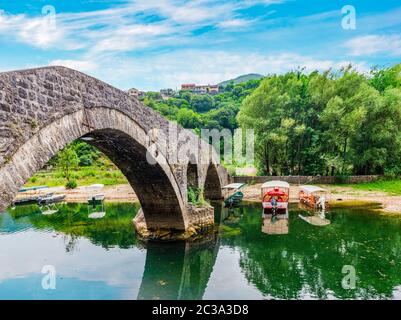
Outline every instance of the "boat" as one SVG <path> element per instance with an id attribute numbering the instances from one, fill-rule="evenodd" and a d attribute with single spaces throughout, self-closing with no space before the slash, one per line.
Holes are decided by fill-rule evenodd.
<path id="1" fill-rule="evenodd" d="M 105 196 L 102 194 L 98 194 L 88 198 L 88 217 L 92 219 L 96 219 L 103 218 L 106 214 L 105 210 L 104 209 L 104 204 Z"/>
<path id="2" fill-rule="evenodd" d="M 39 196 L 29 196 L 31 197 L 20 198 L 13 201 L 12 206 L 27 205 L 32 204 L 36 204 L 38 202 Z"/>
<path id="3" fill-rule="evenodd" d="M 32 195 L 21 198 L 18 198 L 13 201 L 12 206 L 13 207 L 22 205 L 37 204 L 39 199 L 40 199 L 40 195 Z M 47 186 L 38 186 L 34 187 L 24 187 L 19 189 L 18 192 L 19 193 L 23 193 L 31 191 L 35 191 L 39 190 L 46 189 L 49 187 Z"/>
<path id="4" fill-rule="evenodd" d="M 34 191 L 46 189 L 50 188 L 47 186 L 35 186 L 33 187 L 26 187 L 20 188 L 18 192 L 23 193 L 23 192 Z"/>
<path id="5" fill-rule="evenodd" d="M 52 193 L 51 193 L 44 196 L 40 196 L 37 201 L 39 206 L 44 205 L 52 204 L 61 202 L 65 199 L 66 195 L 64 194 L 55 195 Z"/>
<path id="6" fill-rule="evenodd" d="M 224 202 L 224 206 L 227 208 L 232 208 L 239 207 L 239 206 L 243 199 L 244 195 L 240 190 L 245 184 L 241 183 L 233 183 L 223 187 L 222 190 L 224 190 L 228 192 L 232 192 L 232 194 L 225 199 Z"/>
<path id="7" fill-rule="evenodd" d="M 275 180 L 266 182 L 261 186 L 261 193 L 263 212 L 264 215 L 270 215 L 274 216 L 279 215 L 288 215 L 288 207 L 290 187 L 288 183 L 284 181 Z"/>
<path id="8" fill-rule="evenodd" d="M 302 185 L 304 186 L 300 186 L 300 190 L 298 194 L 298 196 L 300 203 L 316 210 L 322 210 L 324 211 L 327 206 L 327 201 L 326 190 L 320 187 L 311 185 Z"/>

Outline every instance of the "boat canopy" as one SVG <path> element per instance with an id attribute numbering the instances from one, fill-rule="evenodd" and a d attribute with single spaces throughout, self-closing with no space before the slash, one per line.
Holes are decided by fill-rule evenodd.
<path id="1" fill-rule="evenodd" d="M 317 186 L 307 185 L 303 185 L 305 186 L 300 186 L 300 190 L 305 192 L 308 193 L 321 192 L 325 192 L 326 190 Z"/>
<path id="2" fill-rule="evenodd" d="M 221 188 L 224 189 L 239 189 L 243 187 L 244 185 L 244 183 L 231 183 L 233 184 L 229 184 Z"/>
<path id="3" fill-rule="evenodd" d="M 269 181 L 264 183 L 261 187 L 262 189 L 267 188 L 275 188 L 273 187 L 285 188 L 289 189 L 290 187 L 289 183 L 288 183 L 284 181 L 276 180 L 272 180 L 274 181 Z"/>

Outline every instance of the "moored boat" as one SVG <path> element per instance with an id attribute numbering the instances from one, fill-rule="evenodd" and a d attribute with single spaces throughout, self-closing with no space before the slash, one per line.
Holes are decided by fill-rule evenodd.
<path id="1" fill-rule="evenodd" d="M 12 204 L 14 206 L 21 205 L 36 204 L 38 202 L 39 196 L 29 196 L 31 197 L 20 198 L 16 199 Z"/>
<path id="2" fill-rule="evenodd" d="M 288 215 L 288 203 L 289 199 L 290 185 L 284 181 L 276 180 L 265 182 L 261 187 L 261 196 L 262 200 L 263 214 L 270 214 L 274 216 L 281 214 Z"/>
<path id="3" fill-rule="evenodd" d="M 298 194 L 298 196 L 300 203 L 314 209 L 325 210 L 325 209 L 327 205 L 327 199 L 326 190 L 320 187 L 311 185 L 302 185 L 304 186 L 300 186 L 300 190 Z"/>
<path id="4" fill-rule="evenodd" d="M 65 199 L 66 195 L 64 194 L 55 195 L 51 193 L 44 196 L 39 197 L 37 203 L 38 201 L 38 205 L 45 205 L 57 203 L 61 202 Z"/>
<path id="5" fill-rule="evenodd" d="M 98 194 L 88 198 L 88 217 L 92 219 L 96 219 L 103 218 L 106 214 L 106 212 L 104 208 L 104 204 L 105 196 L 102 194 Z"/>
<path id="6" fill-rule="evenodd" d="M 227 185 L 222 188 L 223 190 L 227 191 L 232 194 L 227 197 L 224 201 L 224 204 L 226 208 L 231 208 L 238 207 L 240 203 L 241 203 L 244 196 L 243 192 L 239 190 L 245 185 L 242 183 L 233 183 L 228 185 Z"/>

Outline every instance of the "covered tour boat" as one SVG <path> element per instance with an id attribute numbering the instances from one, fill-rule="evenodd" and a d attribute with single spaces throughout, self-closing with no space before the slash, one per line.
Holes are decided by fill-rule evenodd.
<path id="1" fill-rule="evenodd" d="M 298 194 L 299 199 L 300 203 L 314 209 L 323 210 L 326 208 L 327 202 L 326 190 L 322 188 L 317 186 L 307 185 L 302 185 L 304 186 L 300 186 L 300 190 Z"/>
<path id="2" fill-rule="evenodd" d="M 283 214 L 288 215 L 288 206 L 290 186 L 287 182 L 283 181 L 275 180 L 277 181 L 269 181 L 263 184 L 261 188 L 261 193 L 263 212 L 265 215 L 268 214 L 274 215 Z"/>
<path id="3" fill-rule="evenodd" d="M 238 207 L 242 201 L 244 194 L 239 190 L 245 185 L 242 183 L 233 183 L 223 187 L 222 190 L 228 192 L 226 193 L 231 193 L 224 201 L 224 206 L 227 208 L 231 208 Z"/>

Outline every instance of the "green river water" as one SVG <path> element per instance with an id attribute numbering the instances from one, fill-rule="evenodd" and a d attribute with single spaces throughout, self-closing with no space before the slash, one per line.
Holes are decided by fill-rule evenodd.
<path id="1" fill-rule="evenodd" d="M 216 221 L 219 231 L 196 241 L 175 243 L 140 242 L 135 236 L 132 222 L 139 205 L 129 204 L 106 204 L 106 217 L 99 219 L 89 219 L 86 204 L 67 204 L 61 206 L 59 212 L 51 216 L 42 215 L 37 206 L 23 206 L 9 210 L 0 216 L 0 299 L 270 299 L 401 299 L 401 218 L 386 216 L 364 209 L 329 209 L 325 216 L 331 223 L 325 226 L 315 226 L 307 223 L 297 216 L 304 211 L 294 206 L 290 210 L 288 234 L 280 235 L 270 235 L 262 232 L 262 221 L 260 205 L 244 205 L 230 213 L 221 210 L 221 204 L 216 204 Z M 55 288 L 45 290 L 42 285 L 46 272 L 43 266 L 52 266 L 55 271 Z M 342 272 L 345 265 L 355 269 L 355 287 L 343 287 L 342 280 L 348 274 Z"/>

